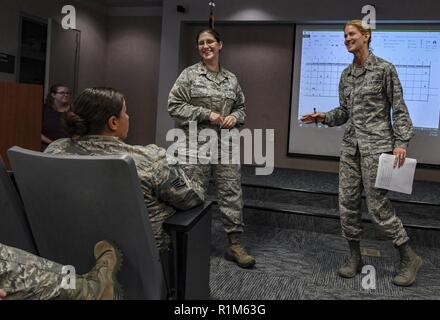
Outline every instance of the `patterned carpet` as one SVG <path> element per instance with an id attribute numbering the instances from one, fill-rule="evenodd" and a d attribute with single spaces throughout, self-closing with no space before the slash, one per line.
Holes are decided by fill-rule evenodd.
<path id="1" fill-rule="evenodd" d="M 362 247 L 380 250 L 380 257 L 364 256 L 364 263 L 375 266 L 376 274 L 376 289 L 365 290 L 362 286 L 362 274 L 352 279 L 342 279 L 336 274 L 336 270 L 345 261 L 348 250 L 345 240 L 340 236 L 293 229 L 284 229 L 271 227 L 250 225 L 246 227 L 246 232 L 243 242 L 250 254 L 254 255 L 257 261 L 256 266 L 250 270 L 241 269 L 233 263 L 223 259 L 223 250 L 226 243 L 226 238 L 216 212 L 213 222 L 210 286 L 212 299 L 251 300 L 289 300 L 298 299 L 302 300 L 319 299 L 440 299 L 440 248 L 414 246 L 415 251 L 425 259 L 416 282 L 411 288 L 401 288 L 393 285 L 392 280 L 398 265 L 398 255 L 391 243 L 372 240 L 362 241 Z"/>

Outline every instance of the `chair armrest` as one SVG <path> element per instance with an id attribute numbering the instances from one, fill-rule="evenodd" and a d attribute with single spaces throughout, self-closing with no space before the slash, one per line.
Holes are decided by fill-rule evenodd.
<path id="1" fill-rule="evenodd" d="M 210 209 L 213 203 L 212 201 L 207 201 L 203 204 L 190 210 L 179 211 L 169 218 L 164 221 L 163 225 L 164 229 L 168 231 L 172 239 L 171 262 L 166 269 L 169 270 L 169 280 L 170 286 L 169 291 L 173 299 L 183 300 L 190 299 L 204 300 L 209 299 L 209 290 L 211 226 L 211 219 L 212 215 Z"/>
<path id="2" fill-rule="evenodd" d="M 172 216 L 164 221 L 163 225 L 166 230 L 171 231 L 182 232 L 186 232 L 192 229 L 194 225 L 196 225 L 198 221 L 204 217 L 211 207 L 213 203 L 212 201 L 205 201 L 205 203 L 189 210 L 182 211 L 178 211 Z"/>

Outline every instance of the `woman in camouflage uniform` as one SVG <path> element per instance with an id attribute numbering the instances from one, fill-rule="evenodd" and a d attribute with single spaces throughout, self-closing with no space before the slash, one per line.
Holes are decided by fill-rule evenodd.
<path id="1" fill-rule="evenodd" d="M 199 54 L 202 61 L 185 69 L 180 75 L 169 94 L 168 109 L 170 116 L 176 120 L 177 126 L 185 132 L 188 139 L 190 123 L 197 124 L 197 133 L 204 129 L 212 129 L 219 138 L 221 129 L 232 129 L 238 125 L 244 123 L 245 115 L 244 96 L 236 76 L 219 64 L 219 54 L 223 44 L 218 33 L 210 28 L 199 32 L 196 38 Z M 220 155 L 214 164 L 194 164 L 183 166 L 190 176 L 199 177 L 206 191 L 211 175 L 213 176 L 217 190 L 218 200 L 225 232 L 227 233 L 229 242 L 225 252 L 225 258 L 236 262 L 240 267 L 247 268 L 252 267 L 255 263 L 255 259 L 246 253 L 238 238 L 243 232 L 244 227 L 242 213 L 243 206 L 240 171 L 240 164 L 223 164 Z M 188 157 L 194 156 L 190 149 Z M 219 147 L 218 155 L 222 154 Z"/>
<path id="2" fill-rule="evenodd" d="M 344 27 L 345 44 L 348 51 L 354 55 L 354 61 L 342 73 L 339 86 L 339 94 L 340 106 L 326 113 L 318 112 L 303 116 L 301 120 L 307 122 L 321 122 L 329 126 L 347 125 L 342 142 L 339 179 L 339 205 L 343 235 L 349 242 L 351 256 L 338 272 L 341 277 L 351 278 L 361 271 L 363 264 L 360 251 L 361 221 L 361 200 L 362 190 L 365 191 L 368 210 L 373 222 L 381 228 L 399 251 L 401 259 L 399 271 L 394 280 L 395 285 L 408 286 L 415 281 L 418 270 L 422 263 L 422 259 L 414 253 L 408 244 L 409 239 L 401 221 L 396 215 L 387 196 L 387 190 L 374 188 L 380 154 L 392 152 L 395 156 L 395 168 L 404 164 L 408 144 L 413 135 L 412 123 L 403 98 L 402 88 L 395 67 L 390 63 L 374 55 L 369 49 L 372 34 L 371 29 L 366 27 L 360 20 L 353 20 L 346 23 Z"/>
<path id="3" fill-rule="evenodd" d="M 103 155 L 128 155 L 134 160 L 153 232 L 155 237 L 158 249 L 163 253 L 167 252 L 170 242 L 170 238 L 163 228 L 163 222 L 175 213 L 177 209 L 186 210 L 201 204 L 204 200 L 204 194 L 198 184 L 188 179 L 182 169 L 174 165 L 169 165 L 165 149 L 153 144 L 145 146 L 130 145 L 123 142 L 127 138 L 129 127 L 129 117 L 127 113 L 127 108 L 124 96 L 119 92 L 110 88 L 90 88 L 83 91 L 75 100 L 70 111 L 65 114 L 63 119 L 65 128 L 70 138 L 59 139 L 48 146 L 44 153 L 57 154 Z"/>

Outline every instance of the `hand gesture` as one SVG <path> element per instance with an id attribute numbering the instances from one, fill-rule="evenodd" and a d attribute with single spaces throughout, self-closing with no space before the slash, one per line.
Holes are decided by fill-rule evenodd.
<path id="1" fill-rule="evenodd" d="M 224 119 L 220 115 L 220 114 L 213 112 L 211 112 L 209 116 L 209 122 L 214 125 L 222 126 L 223 124 Z"/>
<path id="2" fill-rule="evenodd" d="M 310 113 L 302 116 L 300 120 L 303 122 L 308 123 L 320 123 L 324 121 L 325 119 L 325 113 L 321 112 L 313 112 L 315 113 Z"/>
<path id="3" fill-rule="evenodd" d="M 223 123 L 222 128 L 230 129 L 234 128 L 237 122 L 237 120 L 235 116 L 230 115 L 226 117 L 225 116 Z"/>

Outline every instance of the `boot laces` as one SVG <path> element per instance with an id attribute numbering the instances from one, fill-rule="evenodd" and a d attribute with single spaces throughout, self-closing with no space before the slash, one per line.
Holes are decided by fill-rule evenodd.
<path id="1" fill-rule="evenodd" d="M 242 256 L 247 256 L 247 254 L 244 248 L 239 244 L 233 244 L 232 246 L 231 244 L 231 249 L 239 255 Z"/>
<path id="2" fill-rule="evenodd" d="M 403 276 L 406 276 L 409 272 L 410 261 L 402 260 L 399 267 L 399 274 Z"/>
<path id="3" fill-rule="evenodd" d="M 97 281 L 99 276 L 99 272 L 100 272 L 102 268 L 107 268 L 108 266 L 108 259 L 105 258 L 106 254 L 111 251 L 106 251 L 96 260 L 96 264 L 95 265 L 85 276 L 86 279 L 91 280 L 95 280 Z"/>
<path id="4" fill-rule="evenodd" d="M 362 258 L 355 255 L 351 255 L 346 261 L 345 264 L 348 265 L 355 262 L 359 262 L 361 259 Z"/>

